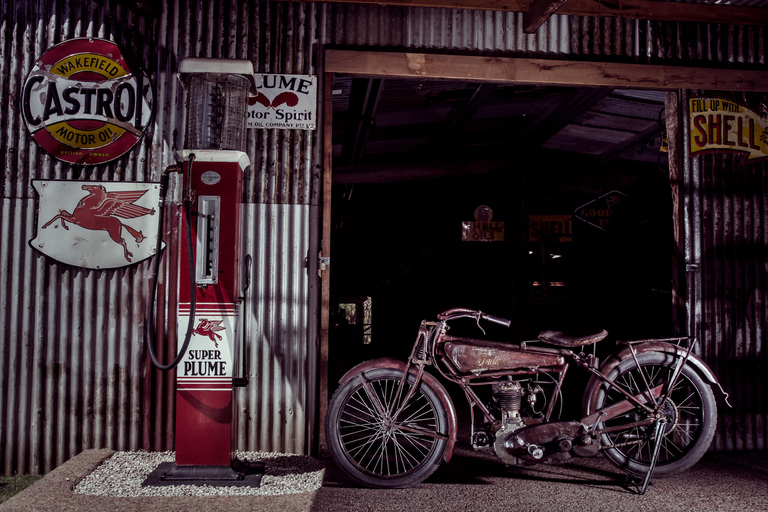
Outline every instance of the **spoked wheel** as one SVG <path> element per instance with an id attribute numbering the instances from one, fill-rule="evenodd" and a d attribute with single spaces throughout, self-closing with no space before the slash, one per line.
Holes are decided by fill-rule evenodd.
<path id="1" fill-rule="evenodd" d="M 675 386 L 665 403 L 660 404 L 667 389 L 666 385 L 657 401 L 658 410 L 666 421 L 663 428 L 661 446 L 653 476 L 667 476 L 685 471 L 695 464 L 706 452 L 714 436 L 717 413 L 715 399 L 711 387 L 688 365 L 684 366 Z M 597 429 L 626 426 L 626 430 L 619 429 L 603 434 L 600 439 L 604 455 L 619 468 L 629 473 L 643 476 L 647 473 L 653 453 L 653 425 L 630 426 L 630 424 L 641 422 L 650 416 L 643 409 L 638 408 L 600 424 Z M 678 359 L 670 354 L 655 352 L 647 352 L 637 355 L 639 367 L 631 357 L 617 365 L 607 376 L 633 396 L 669 382 Z M 624 400 L 623 395 L 604 384 L 597 389 L 592 397 L 586 397 L 592 412 Z"/>
<path id="2" fill-rule="evenodd" d="M 404 406 L 414 381 L 412 374 L 401 388 L 402 372 L 394 369 L 380 368 L 358 375 L 341 386 L 331 399 L 326 419 L 327 442 L 336 464 L 355 480 L 372 487 L 395 488 L 412 486 L 430 476 L 438 467 L 446 448 L 448 433 L 448 415 L 436 392 L 425 381 L 420 382 Z"/>

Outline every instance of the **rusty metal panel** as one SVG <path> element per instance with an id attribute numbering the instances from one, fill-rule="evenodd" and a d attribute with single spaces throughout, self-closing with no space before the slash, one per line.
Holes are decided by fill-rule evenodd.
<path id="1" fill-rule="evenodd" d="M 27 242 L 35 236 L 36 196 L 31 186 L 31 179 L 73 179 L 147 181 L 156 180 L 156 169 L 149 164 L 151 135 L 140 143 L 128 155 L 116 163 L 88 168 L 74 167 L 52 159 L 31 141 L 20 114 L 21 89 L 35 59 L 49 47 L 70 38 L 91 36 L 115 40 L 146 63 L 153 45 L 145 39 L 150 24 L 115 2 L 110 4 L 13 1 L 0 4 L 0 89 L 6 101 L 0 102 L 0 126 L 2 150 L 2 222 L 0 226 L 0 261 L 3 270 L 0 279 L 1 324 L 5 334 L 2 345 L 0 392 L 4 399 L 0 413 L 0 471 L 4 473 L 45 473 L 86 448 L 106 446 L 122 449 L 144 448 L 142 429 L 145 400 L 142 335 L 148 262 L 118 270 L 94 272 L 58 264 L 32 249 Z"/>
<path id="2" fill-rule="evenodd" d="M 748 66 L 753 65 L 765 65 L 765 47 L 766 27 L 717 24 L 707 24 L 688 22 L 661 22 L 644 20 L 637 23 L 640 29 L 639 36 L 640 57 L 649 62 L 674 61 L 689 63 L 703 62 L 736 64 Z"/>
<path id="3" fill-rule="evenodd" d="M 445 50 L 479 52 L 524 52 L 569 54 L 569 32 L 568 17 L 555 15 L 533 34 L 524 34 L 522 13 L 390 6 L 333 3 L 324 5 L 324 12 L 329 27 L 325 44 L 352 46 L 364 48 L 378 47 L 405 48 L 414 51 Z"/>
<path id="4" fill-rule="evenodd" d="M 693 157 L 684 149 L 680 181 L 683 236 L 685 274 L 685 307 L 689 332 L 700 340 L 699 352 L 721 380 L 724 388 L 730 395 L 733 409 L 722 407 L 713 450 L 740 450 L 765 449 L 768 435 L 768 395 L 764 377 L 768 362 L 766 346 L 768 340 L 764 326 L 768 320 L 765 298 L 768 293 L 768 225 L 765 220 L 768 209 L 768 183 L 765 163 L 743 165 L 739 155 L 713 154 Z M 685 149 L 689 146 L 687 100 L 691 93 L 686 91 L 683 96 L 683 142 Z"/>
<path id="5" fill-rule="evenodd" d="M 766 163 L 742 165 L 740 156 L 717 154 L 692 157 L 689 153 L 688 97 L 705 94 L 707 91 L 683 91 L 681 98 L 681 158 L 677 217 L 681 230 L 679 251 L 682 257 L 677 287 L 684 304 L 681 325 L 698 338 L 700 354 L 720 378 L 735 408 L 721 407 L 718 427 L 712 448 L 716 450 L 765 449 L 768 435 L 768 395 L 763 377 L 768 364 L 764 326 L 766 321 L 765 297 L 768 285 L 766 207 L 768 203 L 768 184 L 765 179 Z M 651 62 L 674 60 L 685 62 L 746 66 L 764 66 L 766 61 L 765 28 L 693 23 L 662 23 L 643 21 L 645 57 Z M 732 99 L 742 103 L 751 101 L 756 110 L 766 98 L 734 93 Z"/>
<path id="6" fill-rule="evenodd" d="M 320 204 L 322 169 L 318 162 L 322 162 L 320 136 L 320 129 L 312 131 L 294 130 L 249 130 L 247 151 L 252 161 L 251 172 L 245 177 L 246 201 L 254 203 L 315 205 Z M 319 3 L 260 2 L 249 5 L 248 54 L 238 58 L 248 58 L 253 62 L 256 73 L 274 73 L 318 75 L 318 91 L 322 91 L 323 84 L 322 73 L 318 71 L 319 31 L 322 26 L 318 19 Z M 321 94 L 318 94 L 319 102 L 317 112 L 321 116 Z"/>
<path id="7" fill-rule="evenodd" d="M 248 386 L 238 391 L 238 448 L 243 449 L 303 453 L 314 443 L 317 385 L 317 350 L 315 321 L 317 316 L 317 262 L 318 244 L 307 227 L 318 222 L 320 206 L 251 204 L 247 206 L 246 250 L 253 260 L 250 285 L 246 293 L 243 324 L 245 331 Z"/>

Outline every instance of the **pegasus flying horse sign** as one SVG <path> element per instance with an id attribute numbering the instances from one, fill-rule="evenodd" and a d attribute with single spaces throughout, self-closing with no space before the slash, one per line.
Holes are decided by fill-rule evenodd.
<path id="1" fill-rule="evenodd" d="M 91 269 L 120 268 L 146 259 L 155 254 L 157 239 L 157 208 L 159 197 L 159 185 L 154 183 L 59 181 L 33 180 L 32 184 L 39 195 L 39 204 L 37 224 L 37 236 L 29 242 L 32 247 L 56 260 L 70 265 Z"/>

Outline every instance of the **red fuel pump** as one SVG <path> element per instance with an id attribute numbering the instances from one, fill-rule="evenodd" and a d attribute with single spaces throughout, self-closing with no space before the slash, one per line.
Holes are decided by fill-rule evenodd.
<path id="1" fill-rule="evenodd" d="M 255 81 L 250 61 L 192 58 L 181 61 L 180 75 L 187 92 L 187 113 L 186 148 L 180 152 L 185 208 L 183 213 L 180 255 L 178 328 L 180 340 L 184 340 L 174 361 L 168 365 L 160 365 L 151 351 L 152 361 L 161 369 L 176 368 L 176 395 L 175 464 L 159 467 L 153 483 L 164 485 L 195 483 L 233 485 L 257 485 L 264 464 L 248 464 L 236 458 L 234 441 L 236 436 L 234 386 L 246 384 L 244 379 L 235 379 L 235 358 L 238 342 L 238 318 L 243 292 L 241 269 L 242 194 L 243 172 L 251 164 L 245 152 L 245 117 L 249 91 L 255 94 Z"/>

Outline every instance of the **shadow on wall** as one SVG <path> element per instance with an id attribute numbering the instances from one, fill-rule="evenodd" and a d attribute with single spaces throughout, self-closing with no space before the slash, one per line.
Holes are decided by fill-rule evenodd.
<path id="1" fill-rule="evenodd" d="M 768 381 L 764 377 L 768 367 L 768 355 L 766 334 L 763 326 L 768 325 L 768 313 L 765 302 L 765 295 L 768 288 L 768 247 L 753 242 L 713 246 L 705 252 L 700 271 L 702 275 L 703 318 L 702 333 L 705 360 L 721 380 L 726 391 L 730 393 L 735 413 L 768 413 Z"/>

